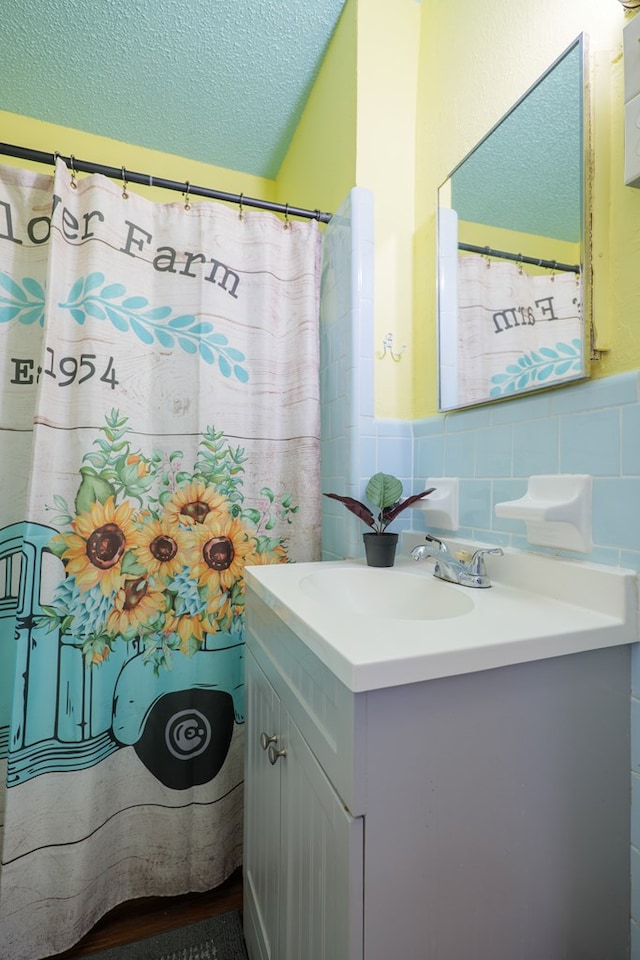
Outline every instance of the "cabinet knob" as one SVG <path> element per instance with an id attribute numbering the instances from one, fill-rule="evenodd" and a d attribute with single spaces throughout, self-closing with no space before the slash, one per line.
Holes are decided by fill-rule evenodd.
<path id="1" fill-rule="evenodd" d="M 268 758 L 271 765 L 275 765 L 280 758 L 286 758 L 286 749 L 282 749 L 278 750 L 272 743 L 268 749 Z"/>
<path id="2" fill-rule="evenodd" d="M 260 745 L 263 750 L 267 750 L 270 744 L 277 742 L 278 738 L 275 734 L 270 736 L 267 733 L 263 732 L 260 735 Z"/>

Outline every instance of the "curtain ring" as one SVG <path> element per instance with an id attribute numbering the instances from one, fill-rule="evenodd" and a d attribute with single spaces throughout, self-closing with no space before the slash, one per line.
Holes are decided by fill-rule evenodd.
<path id="1" fill-rule="evenodd" d="M 125 200 L 129 198 L 129 195 L 127 191 L 127 185 L 128 187 L 126 176 L 126 171 L 124 166 L 121 167 L 121 172 L 123 184 L 122 197 Z"/>
<path id="2" fill-rule="evenodd" d="M 244 194 L 242 192 L 239 196 L 239 219 L 242 220 L 243 218 L 243 198 Z"/>
<path id="3" fill-rule="evenodd" d="M 185 182 L 185 190 L 183 196 L 185 201 L 184 205 L 186 211 L 191 209 L 191 204 L 189 199 L 190 183 L 187 179 Z"/>
<path id="4" fill-rule="evenodd" d="M 290 224 L 289 219 L 289 212 L 288 214 L 289 207 L 288 203 L 285 204 L 284 221 L 284 229 L 289 229 Z"/>
<path id="5" fill-rule="evenodd" d="M 75 169 L 74 162 L 75 160 L 74 155 L 70 155 L 69 160 L 70 164 L 71 176 L 70 186 L 74 189 L 77 189 L 76 171 Z"/>

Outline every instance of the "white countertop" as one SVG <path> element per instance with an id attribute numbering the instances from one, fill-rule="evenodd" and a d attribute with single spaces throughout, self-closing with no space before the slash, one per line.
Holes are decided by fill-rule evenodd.
<path id="1" fill-rule="evenodd" d="M 296 634 L 350 691 L 357 692 L 472 672 L 633 642 L 638 639 L 637 576 L 633 571 L 507 550 L 503 558 L 489 558 L 493 585 L 487 589 L 471 589 L 433 579 L 433 562 L 399 558 L 394 567 L 373 571 L 386 590 L 394 591 L 394 580 L 407 574 L 425 578 L 425 589 L 434 590 L 434 585 L 448 591 L 463 591 L 473 604 L 469 613 L 444 619 L 398 619 L 351 612 L 328 596 L 312 595 L 300 587 L 302 581 L 320 569 L 334 568 L 343 574 L 347 585 L 350 570 L 363 570 L 364 561 L 345 561 L 257 566 L 244 568 L 246 583 Z"/>

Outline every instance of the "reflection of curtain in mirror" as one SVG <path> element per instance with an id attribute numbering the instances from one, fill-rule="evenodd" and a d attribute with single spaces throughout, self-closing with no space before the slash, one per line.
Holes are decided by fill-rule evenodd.
<path id="1" fill-rule="evenodd" d="M 465 256 L 458 259 L 458 403 L 464 405 L 551 385 L 558 381 L 578 378 L 583 372 L 581 279 L 572 272 L 529 275 L 522 264 L 490 260 L 477 256 Z"/>

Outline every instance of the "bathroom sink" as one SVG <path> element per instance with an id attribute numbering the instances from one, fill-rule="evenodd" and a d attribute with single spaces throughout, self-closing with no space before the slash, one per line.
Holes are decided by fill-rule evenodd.
<path id="1" fill-rule="evenodd" d="M 372 568 L 357 560 L 346 560 L 246 566 L 248 630 L 253 630 L 254 600 L 261 605 L 261 615 L 272 614 L 270 643 L 302 642 L 350 691 L 359 692 L 419 682 L 635 642 L 638 637 L 637 574 L 633 571 L 506 549 L 503 557 L 487 557 L 492 586 L 488 589 L 473 589 L 434 578 L 432 560 L 417 562 L 402 554 L 392 568 Z M 404 533 L 405 552 L 424 541 L 420 533 Z M 460 540 L 460 547 L 470 552 L 484 545 Z"/>
<path id="2" fill-rule="evenodd" d="M 345 569 L 327 567 L 318 570 L 300 580 L 300 590 L 308 596 L 322 601 L 327 607 L 340 612 L 376 618 L 399 620 L 440 620 L 463 616 L 472 611 L 474 604 L 472 597 L 460 589 L 425 576 L 395 569 L 391 572 L 388 568 L 352 567 Z"/>

